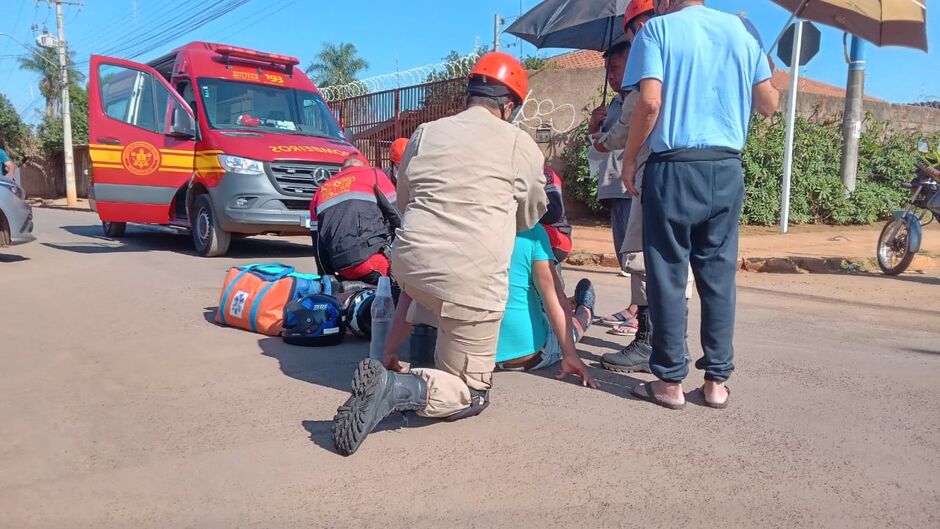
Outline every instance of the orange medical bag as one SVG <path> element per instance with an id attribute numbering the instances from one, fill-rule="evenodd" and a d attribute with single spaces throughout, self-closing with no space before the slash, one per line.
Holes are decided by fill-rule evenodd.
<path id="1" fill-rule="evenodd" d="M 279 335 L 283 327 L 285 306 L 291 301 L 309 294 L 321 293 L 325 288 L 330 291 L 330 283 L 315 275 L 296 273 L 293 267 L 276 264 L 257 264 L 230 268 L 227 273 L 215 318 L 217 323 L 271 336 Z"/>

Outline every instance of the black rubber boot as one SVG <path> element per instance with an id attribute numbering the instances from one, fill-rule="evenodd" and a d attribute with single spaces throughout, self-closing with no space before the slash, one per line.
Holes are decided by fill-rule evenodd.
<path id="1" fill-rule="evenodd" d="M 612 371 L 624 373 L 643 372 L 650 372 L 649 361 L 652 352 L 651 337 L 653 331 L 648 306 L 639 306 L 636 317 L 639 324 L 635 339 L 628 346 L 616 353 L 608 353 L 603 355 L 601 363 L 604 368 Z"/>
<path id="2" fill-rule="evenodd" d="M 348 456 L 355 452 L 369 433 L 386 417 L 394 412 L 419 411 L 426 408 L 428 396 L 427 384 L 422 378 L 410 373 L 397 373 L 385 369 L 379 361 L 371 359 L 361 361 L 354 374 L 352 384 L 352 394 L 343 405 L 339 407 L 333 420 L 332 436 L 335 447 L 340 454 Z"/>

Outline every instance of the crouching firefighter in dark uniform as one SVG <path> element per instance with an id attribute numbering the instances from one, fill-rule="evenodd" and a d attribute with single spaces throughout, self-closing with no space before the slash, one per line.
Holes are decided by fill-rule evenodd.
<path id="1" fill-rule="evenodd" d="M 345 162 L 341 171 L 321 185 L 316 192 L 310 207 L 311 219 L 311 230 L 316 262 L 320 275 L 335 275 L 344 280 L 359 281 L 376 284 L 380 276 L 388 276 L 390 267 L 389 260 L 386 254 L 394 236 L 395 230 L 401 226 L 401 216 L 393 204 L 396 200 L 396 190 L 390 179 L 380 170 L 369 167 L 359 157 L 350 157 Z"/>

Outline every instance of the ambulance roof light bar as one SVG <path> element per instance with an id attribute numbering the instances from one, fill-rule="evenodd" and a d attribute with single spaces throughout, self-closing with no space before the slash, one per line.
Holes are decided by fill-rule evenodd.
<path id="1" fill-rule="evenodd" d="M 300 63 L 299 59 L 295 57 L 277 54 L 267 53 L 226 45 L 216 45 L 215 50 L 217 54 L 224 56 L 227 63 L 230 58 L 239 58 L 252 60 L 262 62 L 267 62 L 283 66 L 290 75 L 294 66 Z"/>

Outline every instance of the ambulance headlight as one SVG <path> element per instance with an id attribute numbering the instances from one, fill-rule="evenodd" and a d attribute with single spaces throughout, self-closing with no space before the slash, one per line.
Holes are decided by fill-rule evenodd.
<path id="1" fill-rule="evenodd" d="M 255 175 L 259 175 L 264 174 L 263 162 L 255 160 L 232 155 L 220 154 L 218 157 L 221 165 L 226 171 L 238 174 Z"/>

